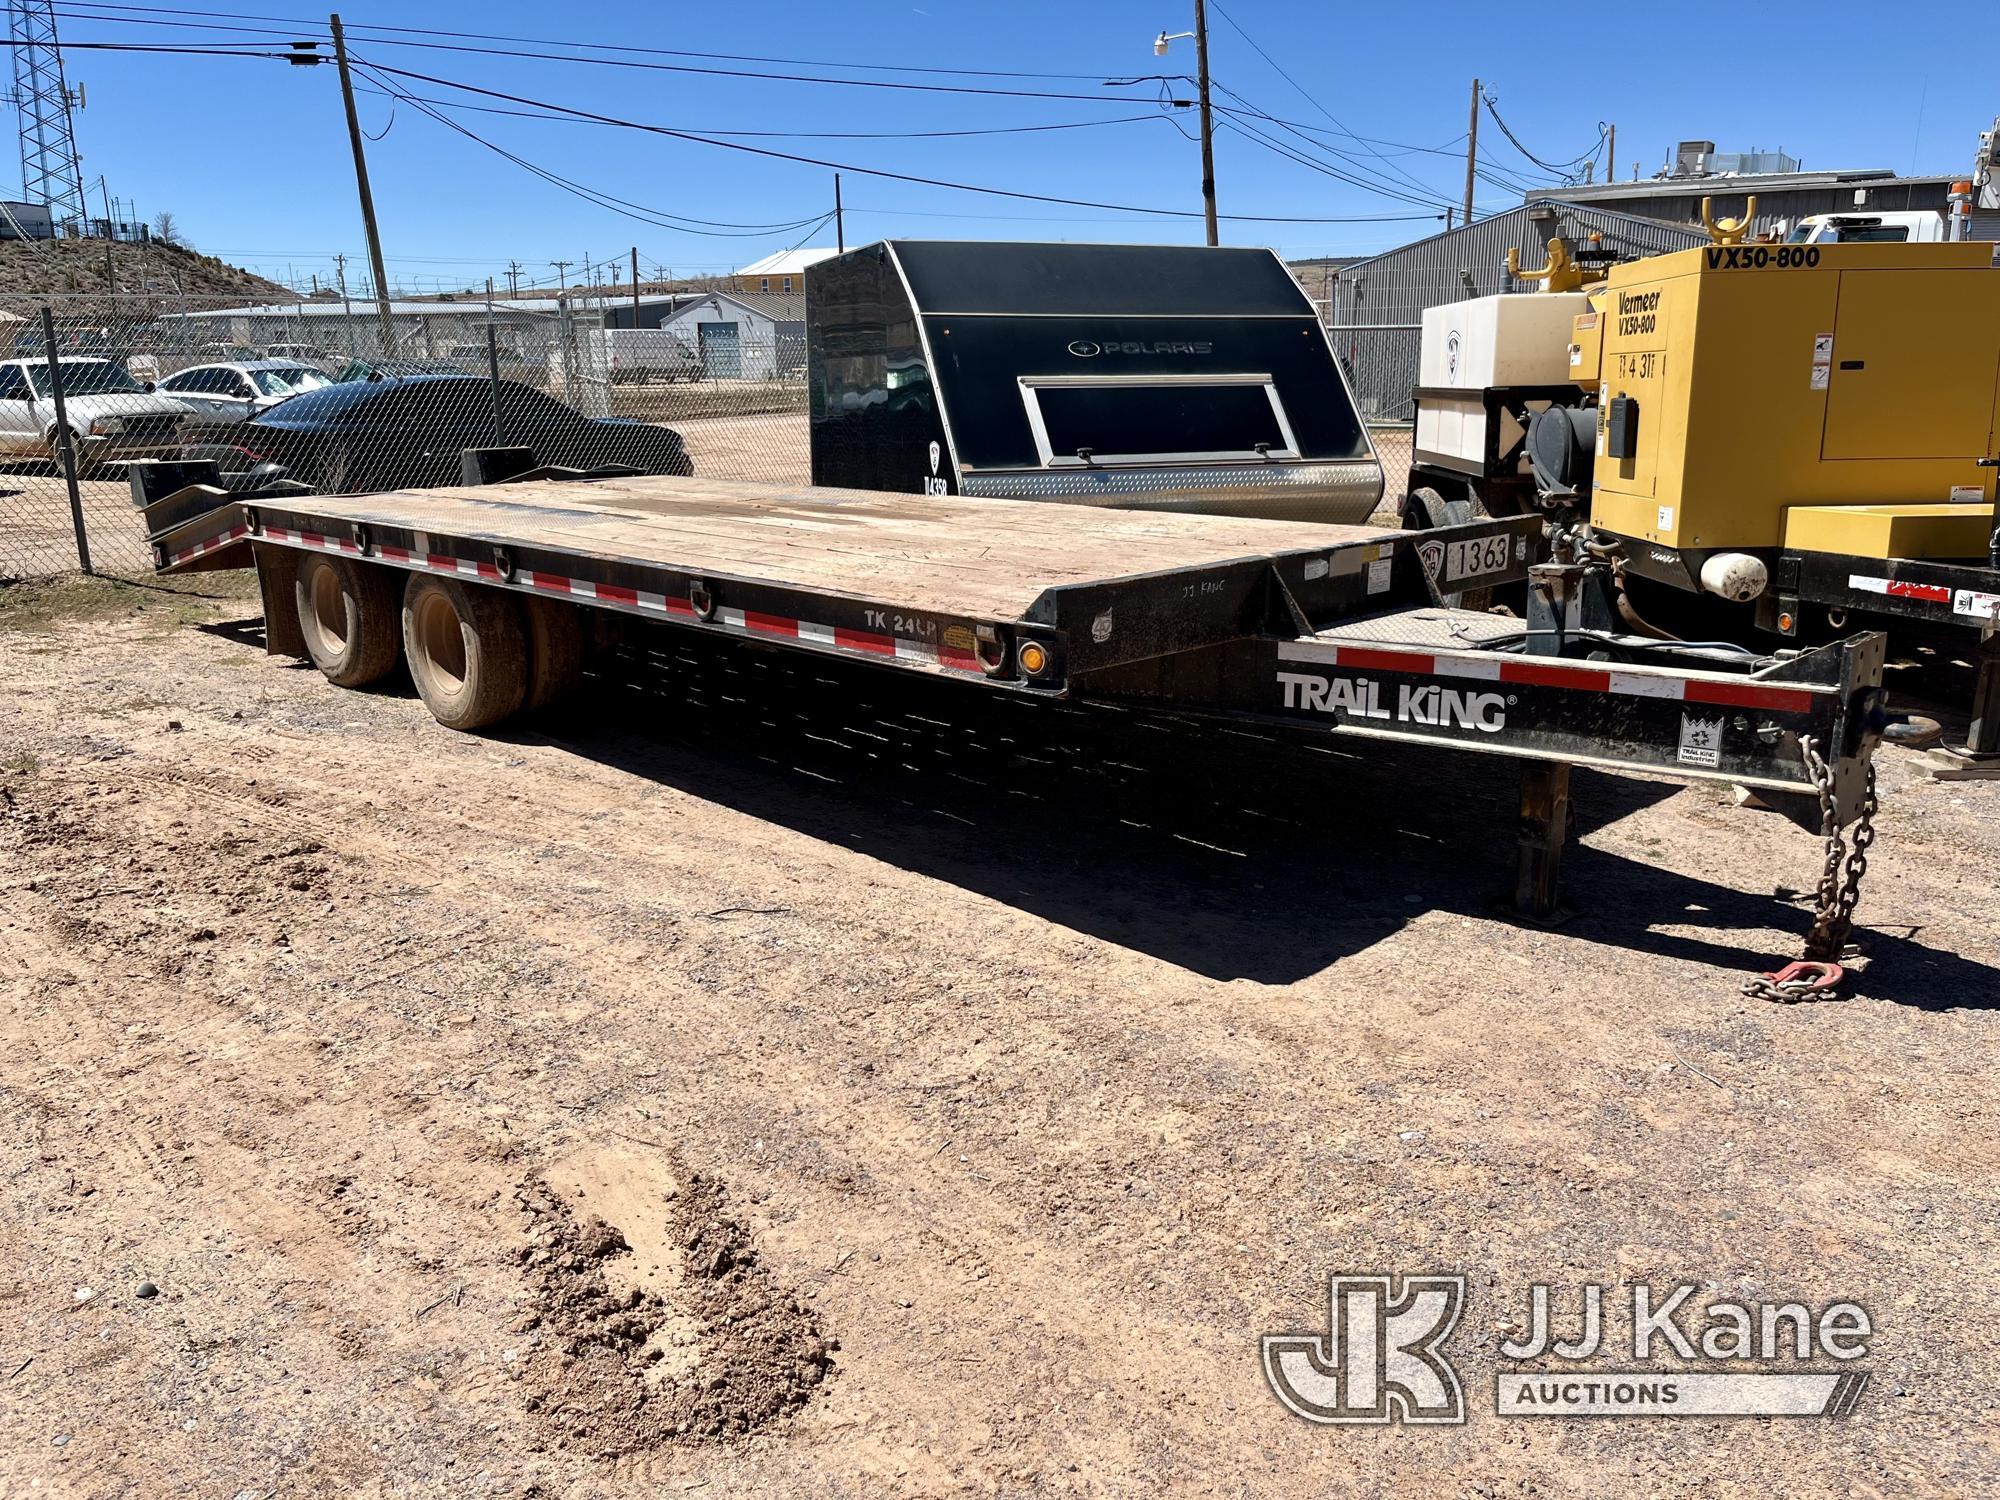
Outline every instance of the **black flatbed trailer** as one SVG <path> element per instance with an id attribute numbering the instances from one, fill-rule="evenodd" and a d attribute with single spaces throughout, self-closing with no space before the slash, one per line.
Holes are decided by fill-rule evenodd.
<path id="1" fill-rule="evenodd" d="M 1523 834 L 1515 900 L 1529 915 L 1552 916 L 1567 819 L 1567 769 L 1573 764 L 1748 786 L 1816 828 L 1846 825 L 1862 813 L 1882 717 L 1882 638 L 1873 634 L 1778 658 L 1691 648 L 1566 628 L 1559 609 L 1535 623 L 1442 607 L 1443 594 L 1522 580 L 1560 606 L 1561 579 L 1534 562 L 1541 520 L 1523 516 L 1423 532 L 676 478 L 618 477 L 338 496 L 180 490 L 146 507 L 160 572 L 258 567 L 271 653 L 321 658 L 306 632 L 382 633 L 383 600 L 402 600 L 402 641 L 432 712 L 437 646 L 416 624 L 418 596 L 456 598 L 465 652 L 489 651 L 490 659 L 536 674 L 552 625 L 595 609 L 786 650 L 827 654 L 954 681 L 966 691 L 1010 693 L 1451 748 L 1523 761 Z"/>

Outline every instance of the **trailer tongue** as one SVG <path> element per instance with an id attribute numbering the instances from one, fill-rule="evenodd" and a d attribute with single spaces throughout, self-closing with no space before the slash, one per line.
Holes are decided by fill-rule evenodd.
<path id="1" fill-rule="evenodd" d="M 1531 565 L 1541 521 L 1525 516 L 1419 533 L 1230 518 L 672 478 L 614 478 L 347 496 L 244 496 L 184 488 L 146 507 L 160 572 L 258 567 L 272 653 L 312 657 L 343 683 L 393 669 L 398 632 L 421 692 L 443 721 L 473 728 L 559 692 L 573 673 L 580 611 L 601 610 L 778 648 L 846 657 L 993 691 L 1458 749 L 1524 761 L 1523 832 L 1515 898 L 1526 915 L 1552 917 L 1567 819 L 1568 768 L 1575 764 L 1745 785 L 1833 839 L 1872 808 L 1872 755 L 1881 723 L 1882 638 L 1873 634 L 1777 659 L 1585 631 L 1563 612 L 1563 569 Z M 1442 607 L 1440 597 L 1528 577 L 1537 606 L 1530 622 Z M 1835 958 L 1853 895 L 1825 889 L 1818 957 Z M 534 679 L 486 684 L 484 718 L 440 701 L 482 671 Z"/>

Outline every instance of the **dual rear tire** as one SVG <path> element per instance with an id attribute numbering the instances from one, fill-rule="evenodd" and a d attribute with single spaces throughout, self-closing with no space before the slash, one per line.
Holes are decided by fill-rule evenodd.
<path id="1" fill-rule="evenodd" d="M 300 560 L 293 594 L 308 656 L 331 682 L 344 687 L 362 687 L 388 676 L 402 659 L 425 705 L 442 725 L 467 731 L 491 727 L 523 711 L 546 707 L 574 688 L 580 680 L 584 645 L 580 612 L 573 606 L 427 574 L 411 574 L 402 586 L 392 569 L 343 557 L 309 554 Z"/>

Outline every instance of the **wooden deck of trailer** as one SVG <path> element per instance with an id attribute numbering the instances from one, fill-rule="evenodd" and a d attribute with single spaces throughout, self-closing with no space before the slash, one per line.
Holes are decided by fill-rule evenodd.
<path id="1" fill-rule="evenodd" d="M 938 497 L 707 479 L 650 476 L 589 481 L 545 481 L 302 498 L 295 504 L 318 517 L 439 534 L 508 547 L 542 547 L 605 560 L 772 582 L 831 595 L 891 600 L 910 608 L 1003 619 L 1019 618 L 1050 587 L 1181 570 L 1283 553 L 1329 549 L 1385 535 L 1375 528 L 1110 509 L 1040 502 Z"/>

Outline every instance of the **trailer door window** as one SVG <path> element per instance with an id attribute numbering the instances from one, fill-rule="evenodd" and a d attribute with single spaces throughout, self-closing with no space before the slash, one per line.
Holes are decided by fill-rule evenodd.
<path id="1" fill-rule="evenodd" d="M 1292 430 L 1270 375 L 1220 376 L 1020 377 L 1020 387 L 1044 466 L 1078 466 L 1206 460 L 1254 461 L 1298 456 Z"/>

